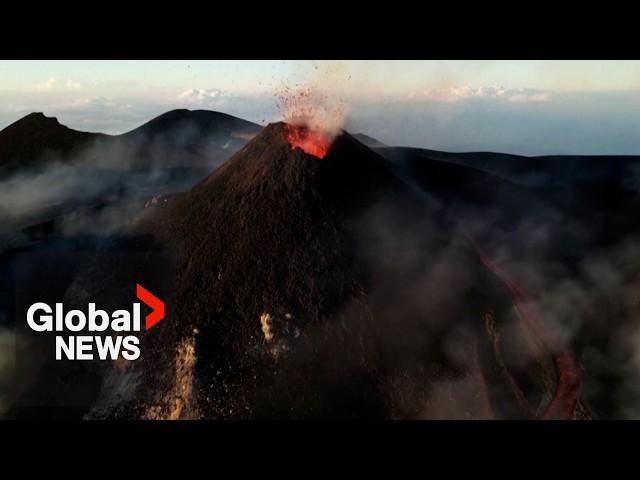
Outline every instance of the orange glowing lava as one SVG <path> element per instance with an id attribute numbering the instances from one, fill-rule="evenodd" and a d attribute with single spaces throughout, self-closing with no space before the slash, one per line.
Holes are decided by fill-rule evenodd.
<path id="1" fill-rule="evenodd" d="M 283 132 L 286 140 L 292 149 L 299 148 L 308 154 L 315 156 L 321 159 L 326 156 L 335 138 L 340 134 L 344 119 L 343 110 L 341 100 L 332 98 L 322 92 L 307 86 L 296 85 L 292 88 L 286 87 L 276 92 L 277 106 L 284 121 Z"/>
<path id="2" fill-rule="evenodd" d="M 289 124 L 284 124 L 283 129 L 284 135 L 286 140 L 292 149 L 299 148 L 308 154 L 315 156 L 321 159 L 328 153 L 331 143 L 331 141 L 324 132 L 313 130 L 305 126 L 297 126 Z"/>

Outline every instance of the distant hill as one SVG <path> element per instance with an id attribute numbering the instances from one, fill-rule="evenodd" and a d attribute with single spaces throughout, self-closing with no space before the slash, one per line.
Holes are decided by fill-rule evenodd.
<path id="1" fill-rule="evenodd" d="M 520 184 L 533 187 L 554 188 L 565 188 L 571 185 L 606 182 L 621 187 L 635 187 L 636 179 L 640 173 L 640 156 L 594 156 L 562 155 L 530 157 L 499 153 L 484 152 L 451 153 L 425 149 L 419 149 L 425 155 L 432 159 L 469 166 L 501 177 Z"/>
<path id="2" fill-rule="evenodd" d="M 389 147 L 375 149 L 394 165 L 409 182 L 413 183 L 449 206 L 459 208 L 492 209 L 502 222 L 515 222 L 524 215 L 532 211 L 543 211 L 545 207 L 540 195 L 528 188 L 477 168 L 472 165 L 464 165 L 433 158 L 444 155 L 432 155 L 433 151 L 403 147 Z"/>
<path id="3" fill-rule="evenodd" d="M 77 131 L 60 124 L 56 118 L 48 117 L 39 112 L 29 114 L 0 131 L 0 169 L 9 169 L 24 166 L 31 166 L 46 158 L 58 158 L 63 159 L 73 155 L 99 138 L 106 138 L 106 135 Z"/>
<path id="4" fill-rule="evenodd" d="M 610 243 L 627 235 L 640 233 L 634 214 L 640 207 L 640 194 L 634 186 L 636 172 L 640 172 L 640 157 L 586 157 L 572 156 L 530 157 L 484 152 L 455 154 L 424 149 L 401 147 L 387 147 L 375 149 L 399 169 L 407 179 L 447 204 L 457 209 L 457 215 L 475 215 L 475 211 L 491 212 L 490 219 L 507 228 L 517 225 L 525 218 L 545 218 L 544 223 L 552 222 L 557 240 L 552 242 L 563 260 L 579 258 L 581 254 Z M 552 218 L 560 215 L 572 220 L 565 225 Z"/>
<path id="5" fill-rule="evenodd" d="M 262 128 L 258 125 L 220 112 L 200 110 L 174 110 L 161 115 L 125 134 L 112 136 L 103 134 L 77 131 L 60 124 L 56 118 L 49 118 L 40 113 L 32 113 L 0 131 L 0 172 L 11 172 L 21 168 L 30 168 L 43 165 L 54 160 L 67 161 L 83 157 L 93 164 L 103 167 L 155 167 L 216 166 L 240 148 Z"/>
<path id="6" fill-rule="evenodd" d="M 144 142 L 159 142 L 176 146 L 187 146 L 203 142 L 207 143 L 219 141 L 226 141 L 233 138 L 245 138 L 249 135 L 254 135 L 262 129 L 260 125 L 223 113 L 205 110 L 194 110 L 181 109 L 169 111 L 155 118 L 135 129 L 120 136 L 121 138 Z"/>
<path id="7" fill-rule="evenodd" d="M 219 112 L 203 110 L 193 111 L 182 109 L 168 112 L 157 117 L 137 128 L 117 137 L 117 141 L 128 153 L 131 158 L 130 164 L 137 166 L 183 167 L 188 166 L 217 166 L 242 147 L 262 129 L 260 125 Z"/>

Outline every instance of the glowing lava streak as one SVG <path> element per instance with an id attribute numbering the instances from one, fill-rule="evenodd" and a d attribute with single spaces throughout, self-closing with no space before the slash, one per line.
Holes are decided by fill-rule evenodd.
<path id="1" fill-rule="evenodd" d="M 283 130 L 286 140 L 292 149 L 299 148 L 308 154 L 315 156 L 321 159 L 328 153 L 331 143 L 329 137 L 321 131 L 313 130 L 305 126 L 296 126 L 289 124 L 284 124 Z"/>
<path id="2" fill-rule="evenodd" d="M 557 384 L 555 394 L 540 417 L 542 419 L 572 419 L 577 400 L 577 394 L 579 382 L 577 365 L 569 349 L 553 354 L 553 360 L 557 375 Z M 536 316 L 528 309 L 522 292 L 506 272 L 502 270 L 487 257 L 469 233 L 464 231 L 474 246 L 484 266 L 500 280 L 510 292 L 514 300 L 516 309 L 519 315 L 533 332 L 548 346 L 559 344 L 556 335 L 552 334 L 541 319 Z"/>

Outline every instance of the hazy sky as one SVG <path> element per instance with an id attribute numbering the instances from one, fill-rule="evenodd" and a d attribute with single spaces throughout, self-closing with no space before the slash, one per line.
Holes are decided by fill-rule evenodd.
<path id="1" fill-rule="evenodd" d="M 0 66 L 0 129 L 32 111 L 42 111 L 73 128 L 110 133 L 124 132 L 169 109 L 180 108 L 220 110 L 262 123 L 278 119 L 275 92 L 281 88 L 309 85 L 339 99 L 345 106 L 348 129 L 362 131 L 389 143 L 450 150 L 497 150 L 527 154 L 564 153 L 609 153 L 640 154 L 640 61 L 339 61 L 333 62 L 293 61 L 1 61 Z"/>

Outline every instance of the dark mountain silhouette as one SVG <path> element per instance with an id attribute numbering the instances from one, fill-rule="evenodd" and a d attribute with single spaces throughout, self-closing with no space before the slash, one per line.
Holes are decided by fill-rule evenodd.
<path id="1" fill-rule="evenodd" d="M 529 157 L 509 154 L 486 152 L 453 153 L 421 149 L 424 155 L 430 158 L 475 168 L 526 186 L 545 188 L 564 188 L 580 185 L 586 185 L 605 182 L 620 187 L 638 187 L 637 177 L 640 170 L 640 156 L 599 156 L 565 155 Z"/>
<path id="2" fill-rule="evenodd" d="M 46 158 L 57 159 L 66 159 L 80 152 L 82 148 L 89 146 L 95 139 L 103 137 L 103 135 L 74 130 L 60 124 L 56 118 L 48 117 L 41 113 L 31 113 L 0 131 L 0 169 L 5 170 L 34 165 Z"/>
<path id="3" fill-rule="evenodd" d="M 223 161 L 242 146 L 261 129 L 259 125 L 223 113 L 201 110 L 175 110 L 166 113 L 127 133 L 113 136 L 74 130 L 60 124 L 57 119 L 45 117 L 42 113 L 31 113 L 0 132 L 0 172 L 11 172 L 24 167 L 45 166 L 50 160 L 69 161 L 81 159 L 104 168 L 123 168 L 206 166 L 211 167 Z"/>
<path id="4" fill-rule="evenodd" d="M 525 157 L 504 154 L 484 153 L 456 154 L 404 147 L 385 147 L 376 150 L 401 169 L 411 180 L 449 204 L 491 209 L 494 219 L 515 225 L 523 218 L 562 215 L 582 224 L 591 233 L 580 240 L 583 244 L 580 250 L 586 251 L 599 245 L 609 243 L 639 230 L 633 214 L 640 206 L 640 196 L 634 186 L 635 171 L 640 168 L 640 157 L 579 157 L 575 156 Z M 565 253 L 576 249 L 567 249 L 566 241 L 576 234 L 559 231 L 558 248 Z"/>
<path id="5" fill-rule="evenodd" d="M 507 219 L 541 207 L 539 196 L 529 189 L 502 178 L 473 167 L 434 159 L 430 151 L 421 149 L 402 147 L 386 147 L 377 150 L 403 173 L 408 181 L 416 183 L 425 191 L 438 197 L 448 205 L 471 205 L 476 207 L 493 208 L 500 207 L 500 211 Z"/>
<path id="6" fill-rule="evenodd" d="M 170 111 L 155 118 L 135 129 L 120 136 L 144 143 L 156 141 L 174 146 L 187 146 L 198 143 L 233 138 L 246 138 L 260 131 L 261 126 L 251 122 L 219 112 L 203 110 L 192 111 L 184 109 Z"/>
<path id="7" fill-rule="evenodd" d="M 219 112 L 200 110 L 191 111 L 182 109 L 170 111 L 129 132 L 116 138 L 130 153 L 134 166 L 205 166 L 212 167 L 217 166 L 249 141 L 262 127 L 256 124 Z"/>

